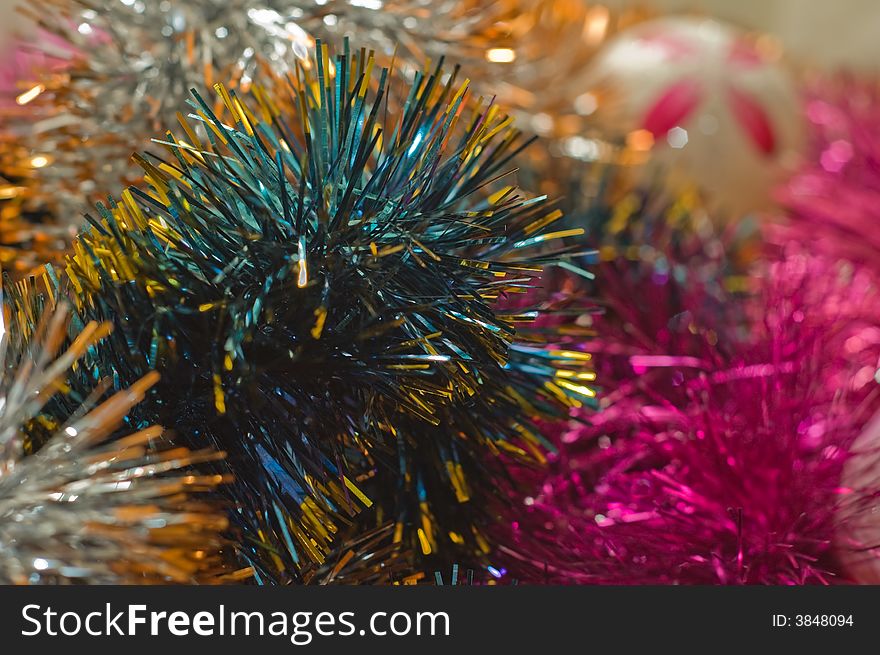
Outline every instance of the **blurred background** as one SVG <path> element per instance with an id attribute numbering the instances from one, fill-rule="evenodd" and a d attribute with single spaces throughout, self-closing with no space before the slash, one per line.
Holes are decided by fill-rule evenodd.
<path id="1" fill-rule="evenodd" d="M 661 13 L 671 11 L 697 11 L 736 23 L 746 28 L 770 32 L 778 36 L 789 51 L 798 57 L 822 66 L 835 67 L 843 66 L 867 70 L 875 68 L 877 64 L 876 48 L 877 26 L 880 21 L 880 4 L 874 0 L 839 0 L 835 2 L 817 2 L 813 0 L 661 0 L 642 2 L 635 0 L 607 0 L 604 4 L 617 10 L 632 7 L 651 8 Z M 12 8 L 22 0 L 0 0 L 0 45 L 9 38 L 15 24 Z"/>
<path id="2" fill-rule="evenodd" d="M 830 3 L 811 0 L 661 0 L 637 4 L 631 0 L 610 0 L 604 4 L 616 8 L 624 8 L 636 5 L 652 7 L 660 11 L 698 11 L 736 23 L 746 28 L 771 32 L 780 38 L 787 50 L 798 57 L 822 66 L 835 67 L 842 66 L 870 70 L 877 67 L 877 26 L 880 19 L 880 4 L 874 0 L 841 0 Z"/>

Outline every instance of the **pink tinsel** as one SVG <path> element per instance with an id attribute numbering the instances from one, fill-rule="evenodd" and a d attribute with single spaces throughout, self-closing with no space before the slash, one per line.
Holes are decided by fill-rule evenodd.
<path id="1" fill-rule="evenodd" d="M 590 423 L 573 423 L 559 435 L 560 449 L 548 476 L 533 480 L 533 495 L 523 498 L 524 512 L 511 523 L 512 536 L 502 550 L 507 568 L 522 580 L 535 582 L 637 584 L 641 583 L 772 584 L 824 583 L 842 579 L 834 554 L 834 538 L 846 516 L 838 508 L 855 503 L 871 490 L 841 490 L 841 470 L 862 427 L 879 403 L 873 376 L 880 352 L 880 327 L 876 290 L 870 275 L 833 258 L 812 256 L 792 247 L 757 280 L 758 293 L 724 306 L 735 310 L 725 317 L 710 305 L 700 284 L 680 283 L 643 265 L 629 263 L 623 272 L 608 265 L 598 274 L 622 305 L 596 321 L 597 339 L 590 345 L 599 379 L 608 390 L 603 411 L 579 415 Z"/>
<path id="2" fill-rule="evenodd" d="M 838 258 L 843 257 L 868 264 L 876 269 L 880 263 L 880 232 L 877 228 L 880 223 L 880 87 L 874 83 L 843 77 L 836 79 L 825 79 L 813 85 L 806 102 L 805 112 L 812 130 L 812 164 L 796 175 L 778 191 L 777 198 L 785 208 L 785 224 L 777 238 L 811 242 L 811 246 Z"/>

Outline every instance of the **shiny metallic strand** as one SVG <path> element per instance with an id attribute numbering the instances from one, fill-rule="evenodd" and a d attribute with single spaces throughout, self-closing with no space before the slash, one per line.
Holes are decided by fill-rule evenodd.
<path id="1" fill-rule="evenodd" d="M 740 297 L 716 286 L 722 275 L 709 276 L 691 268 L 687 277 L 675 275 L 674 269 L 619 260 L 597 271 L 610 312 L 594 322 L 596 337 L 589 343 L 598 377 L 609 392 L 603 395 L 602 410 L 581 423 L 560 424 L 552 438 L 562 444 L 548 475 L 535 475 L 519 509 L 511 514 L 507 531 L 496 536 L 502 553 L 495 557 L 523 581 L 548 584 L 825 584 L 855 581 L 841 564 L 842 554 L 863 566 L 876 566 L 875 541 L 839 540 L 842 527 L 871 525 L 877 497 L 877 445 L 857 447 L 861 432 L 880 406 L 880 395 L 875 378 L 879 353 L 876 273 L 869 268 L 814 253 L 797 242 L 789 242 L 779 256 L 767 256 L 751 283 L 753 293 Z M 846 466 L 862 469 L 853 481 L 841 478 Z M 719 311 L 714 294 L 721 293 L 725 303 Z M 529 475 L 518 477 L 527 488 Z"/>
<path id="2" fill-rule="evenodd" d="M 537 308 L 502 313 L 493 307 L 500 295 L 519 294 L 532 287 L 544 264 L 569 257 L 568 248 L 553 248 L 555 239 L 582 234 L 582 230 L 551 231 L 561 215 L 542 198 L 528 199 L 500 183 L 522 141 L 496 106 L 476 106 L 456 77 L 439 69 L 417 73 L 412 82 L 378 68 L 365 51 L 331 57 L 325 48 L 301 63 L 276 96 L 255 85 L 249 98 L 217 86 L 223 112 L 216 114 L 198 93 L 179 136 L 165 136 L 166 160 L 140 156 L 149 190 L 131 189 L 97 217 L 76 243 L 60 285 L 70 287 L 83 317 L 113 321 L 117 329 L 88 359 L 82 371 L 89 376 L 113 376 L 122 385 L 153 366 L 164 373 L 154 400 L 136 410 L 138 421 L 172 420 L 187 446 L 212 444 L 226 452 L 237 481 L 228 487 L 243 560 L 254 568 L 259 582 L 298 580 L 343 548 L 352 525 L 362 534 L 392 520 L 394 542 L 429 557 L 481 558 L 490 550 L 482 531 L 504 502 L 502 464 L 508 460 L 540 461 L 542 444 L 535 419 L 565 415 L 569 408 L 591 400 L 592 389 L 571 379 L 588 358 L 581 353 L 541 348 L 555 335 L 528 330 Z"/>
<path id="3" fill-rule="evenodd" d="M 446 55 L 469 69 L 477 93 L 496 98 L 529 130 L 548 137 L 548 148 L 533 149 L 526 161 L 525 179 L 537 189 L 570 192 L 564 184 L 551 185 L 548 180 L 563 179 L 580 193 L 596 194 L 595 181 L 577 161 L 613 158 L 615 149 L 589 137 L 591 102 L 584 77 L 589 59 L 610 32 L 639 18 L 638 11 L 612 15 L 605 7 L 574 0 L 389 0 L 384 2 L 341 0 L 265 0 L 257 3 L 240 0 L 165 0 L 156 3 L 139 0 L 34 0 L 25 11 L 51 37 L 41 40 L 49 61 L 69 61 L 69 67 L 53 65 L 53 71 L 38 81 L 43 93 L 22 95 L 28 102 L 11 122 L 10 131 L 24 142 L 3 155 L 0 170 L 23 165 L 29 168 L 24 194 L 29 208 L 48 206 L 58 225 L 78 224 L 89 200 L 120 189 L 137 178 L 129 154 L 143 148 L 158 127 L 170 126 L 192 87 L 202 89 L 217 81 L 245 89 L 263 64 L 278 74 L 291 71 L 290 63 L 319 37 L 340 44 L 344 35 L 381 52 L 380 63 L 387 66 L 393 55 L 402 66 Z M 535 174 L 556 165 L 565 176 Z M 29 166 L 35 156 L 42 165 Z"/>
<path id="4" fill-rule="evenodd" d="M 811 157 L 809 163 L 778 190 L 777 196 L 785 209 L 785 218 L 775 230 L 782 233 L 773 236 L 776 241 L 811 239 L 812 246 L 818 250 L 867 264 L 877 269 L 880 238 L 873 226 L 877 224 L 880 194 L 880 87 L 875 79 L 863 80 L 837 74 L 813 80 L 806 90 L 805 114 L 810 125 Z"/>
<path id="5" fill-rule="evenodd" d="M 109 325 L 90 322 L 68 348 L 59 354 L 66 337 L 67 313 L 60 309 L 35 324 L 19 313 L 11 328 L 16 334 L 4 332 L 0 349 L 2 370 L 0 416 L 0 582 L 7 584 L 140 584 L 210 582 L 220 570 L 218 553 L 223 543 L 219 535 L 228 522 L 216 506 L 198 498 L 202 492 L 214 490 L 223 476 L 195 474 L 191 467 L 218 458 L 217 453 L 162 446 L 159 427 L 150 427 L 119 437 L 116 428 L 159 377 L 153 372 L 94 407 L 88 404 L 54 424 L 41 413 L 44 404 L 64 386 L 60 382 L 79 358 L 109 332 Z M 30 347 L 23 347 L 25 332 L 34 326 Z M 44 445 L 36 444 L 38 432 L 52 434 Z"/>
<path id="6" fill-rule="evenodd" d="M 383 3 L 370 0 L 332 0 L 313 2 L 298 1 L 296 23 L 311 36 L 339 44 L 345 35 L 377 50 L 379 62 L 386 63 L 393 57 L 403 68 L 426 59 L 437 61 L 441 56 L 465 70 L 475 93 L 492 98 L 512 116 L 524 133 L 540 135 L 541 141 L 517 159 L 519 183 L 526 190 L 560 198 L 570 222 L 588 221 L 596 203 L 607 198 L 609 177 L 619 186 L 627 185 L 630 166 L 644 161 L 648 153 L 623 143 L 619 135 L 612 136 L 595 123 L 595 111 L 606 101 L 590 74 L 590 63 L 610 36 L 653 15 L 650 9 L 638 5 L 625 9 L 613 9 L 600 2 L 584 0 L 391 0 Z M 284 9 L 273 3 L 278 12 L 264 11 L 263 18 L 280 30 L 287 22 Z"/>
<path id="7" fill-rule="evenodd" d="M 215 82 L 246 88 L 259 68 L 265 64 L 277 73 L 288 73 L 296 57 L 303 57 L 316 36 L 331 34 L 329 11 L 336 8 L 309 1 L 175 0 L 148 2 L 141 0 L 35 0 L 25 11 L 32 21 L 51 36 L 38 45 L 52 59 L 70 62 L 42 78 L 42 94 L 22 96 L 29 102 L 16 116 L 11 131 L 25 141 L 23 158 L 21 148 L 6 153 L 3 170 L 36 157 L 47 157 L 50 163 L 31 167 L 26 193 L 30 206 L 48 205 L 61 225 L 81 223 L 81 215 L 99 194 L 116 193 L 137 178 L 136 168 L 129 162 L 131 153 L 143 149 L 154 134 L 175 121 L 175 113 L 183 107 L 191 88 L 205 89 Z M 410 35 L 406 42 L 415 46 L 418 28 L 405 28 L 411 16 L 423 30 L 428 24 L 441 40 L 454 40 L 467 23 L 461 22 L 461 6 L 475 7 L 447 1 L 430 8 L 418 2 L 387 2 L 378 10 L 346 3 L 350 19 L 389 51 L 395 36 Z M 422 49 L 413 49 L 406 61 L 416 61 Z M 301 20 L 314 30 L 310 36 L 299 26 Z"/>
<path id="8" fill-rule="evenodd" d="M 304 55 L 308 37 L 293 24 L 283 34 L 261 25 L 254 3 L 232 0 L 143 1 L 101 0 L 35 0 L 24 11 L 48 36 L 38 45 L 52 57 L 69 63 L 40 80 L 45 90 L 22 107 L 10 129 L 25 142 L 28 158 L 44 156 L 49 163 L 33 168 L 25 193 L 32 206 L 48 205 L 61 225 L 81 224 L 81 215 L 100 194 L 117 193 L 137 177 L 136 168 L 130 161 L 131 153 L 143 149 L 158 131 L 171 124 L 193 87 L 202 89 L 216 81 L 244 85 L 257 68 L 258 54 L 282 73 L 297 54 Z"/>
<path id="9" fill-rule="evenodd" d="M 296 22 L 309 34 L 320 38 L 340 40 L 343 36 L 354 37 L 387 55 L 395 54 L 405 63 L 444 56 L 465 68 L 477 92 L 493 98 L 515 117 L 523 129 L 556 138 L 585 135 L 598 98 L 581 97 L 590 90 L 589 63 L 608 35 L 647 16 L 646 10 L 614 12 L 602 4 L 583 0 L 445 0 L 383 3 L 366 0 L 328 0 L 324 2 L 300 2 L 302 16 Z"/>
<path id="10" fill-rule="evenodd" d="M 425 579 L 425 574 L 415 568 L 416 557 L 414 553 L 399 542 L 394 542 L 394 523 L 388 523 L 373 530 L 364 531 L 352 530 L 350 535 L 343 536 L 341 540 L 346 545 L 322 564 L 303 572 L 303 579 L 306 584 L 337 585 L 409 585 L 416 584 Z"/>
<path id="11" fill-rule="evenodd" d="M 312 0 L 289 1 L 268 0 L 247 11 L 252 23 L 286 42 L 302 40 L 310 45 L 316 38 L 341 46 L 344 36 L 377 50 L 377 60 L 385 66 L 394 57 L 401 66 L 444 57 L 466 70 L 476 92 L 495 99 L 514 118 L 523 130 L 547 138 L 545 145 L 532 151 L 583 161 L 612 160 L 616 154 L 612 145 L 584 138 L 598 135 L 591 118 L 602 98 L 591 94 L 596 81 L 590 79 L 589 63 L 609 36 L 652 15 L 643 7 L 614 12 L 600 2 L 581 0 Z M 274 70 L 284 70 L 279 57 L 272 57 Z M 229 7 L 230 13 L 242 13 L 240 9 Z"/>
<path id="12" fill-rule="evenodd" d="M 33 189 L 33 168 L 27 147 L 9 135 L 0 133 L 0 266 L 6 274 L 19 279 L 48 262 L 60 262 L 74 232 L 72 226 L 59 225 L 57 219 L 40 203 L 31 203 L 28 196 Z"/>

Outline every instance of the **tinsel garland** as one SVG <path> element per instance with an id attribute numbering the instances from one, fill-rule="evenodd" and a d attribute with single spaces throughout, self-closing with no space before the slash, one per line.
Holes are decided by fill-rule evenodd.
<path id="1" fill-rule="evenodd" d="M 596 99 L 586 93 L 585 65 L 609 33 L 642 17 L 644 12 L 632 11 L 613 16 L 604 6 L 569 0 L 496 0 L 488 3 L 463 0 L 356 2 L 349 0 L 266 0 L 257 4 L 236 0 L 168 0 L 161 2 L 106 0 L 35 0 L 21 10 L 42 33 L 39 56 L 67 65 L 47 67 L 19 96 L 20 110 L 8 113 L 6 132 L 16 139 L 16 147 L 0 149 L 0 170 L 26 169 L 26 179 L 20 193 L 25 209 L 47 211 L 48 224 L 79 225 L 81 215 L 101 193 L 115 193 L 138 179 L 138 171 L 129 160 L 131 152 L 141 150 L 156 131 L 173 123 L 193 87 L 202 90 L 217 82 L 246 91 L 256 75 L 291 73 L 294 58 L 302 58 L 317 37 L 340 45 L 344 35 L 377 49 L 379 63 L 386 66 L 394 59 L 409 66 L 454 52 L 455 63 L 466 65 L 478 93 L 496 97 L 528 131 L 547 137 L 548 148 L 534 148 L 522 162 L 525 183 L 538 192 L 570 197 L 571 206 L 583 207 L 597 194 L 595 173 L 582 165 L 584 161 L 616 159 L 615 148 L 597 138 L 589 123 Z"/>
<path id="2" fill-rule="evenodd" d="M 553 458 L 551 475 L 532 479 L 532 491 L 522 499 L 522 511 L 512 514 L 504 561 L 513 574 L 527 581 L 566 583 L 820 584 L 848 579 L 834 551 L 835 538 L 856 507 L 868 512 L 877 488 L 842 488 L 842 467 L 854 457 L 853 445 L 880 401 L 874 378 L 880 354 L 876 284 L 870 272 L 830 258 L 811 256 L 790 243 L 783 257 L 764 271 L 754 295 L 726 304 L 742 313 L 729 322 L 710 310 L 701 284 L 672 277 L 654 267 L 630 263 L 600 270 L 600 279 L 616 285 L 611 295 L 633 312 L 611 312 L 595 321 L 596 338 L 590 345 L 599 382 L 606 391 L 602 412 L 579 416 L 586 421 L 558 427 L 559 455 Z"/>
<path id="3" fill-rule="evenodd" d="M 10 133 L 8 126 L 14 119 L 6 120 L 5 114 L 15 105 L 16 85 L 19 79 L 31 79 L 51 69 L 52 63 L 38 57 L 30 57 L 16 43 L 5 43 L 0 50 L 0 131 L 0 265 L 5 272 L 19 276 L 35 269 L 45 262 L 57 260 L 71 237 L 53 216 L 48 215 L 43 207 L 37 208 L 25 198 L 29 193 L 29 185 L 36 165 L 44 163 L 42 158 L 31 156 L 27 147 L 18 136 Z"/>
<path id="4" fill-rule="evenodd" d="M 22 110 L 13 113 L 8 130 L 20 139 L 28 159 L 39 155 L 46 161 L 32 170 L 24 193 L 30 206 L 48 207 L 58 223 L 80 225 L 82 213 L 103 193 L 118 194 L 127 184 L 137 181 L 137 172 L 130 160 L 131 153 L 143 149 L 153 136 L 172 123 L 193 86 L 203 89 L 216 81 L 237 83 L 255 71 L 257 53 L 278 62 L 292 60 L 296 43 L 265 31 L 249 19 L 248 3 L 237 3 L 232 7 L 216 0 L 198 0 L 194 2 L 90 1 L 39 0 L 21 9 L 45 36 L 37 47 L 68 65 L 42 75 L 17 98 Z M 305 55 L 305 40 L 298 45 L 300 55 Z M 5 155 L 15 159 L 15 151 Z"/>
<path id="5" fill-rule="evenodd" d="M 224 481 L 223 475 L 194 473 L 193 466 L 216 460 L 220 454 L 209 450 L 191 451 L 182 447 L 170 448 L 161 441 L 162 428 L 151 426 L 126 435 L 116 431 L 126 414 L 140 401 L 159 376 L 150 374 L 95 406 L 94 396 L 70 414 L 50 423 L 40 409 L 64 388 L 63 380 L 77 360 L 107 336 L 108 324 L 87 323 L 68 349 L 58 354 L 67 334 L 67 315 L 63 309 L 14 322 L 12 335 L 4 329 L 0 349 L 0 537 L 0 582 L 7 584 L 152 584 L 220 581 L 220 533 L 228 523 L 221 510 L 203 494 Z M 27 341 L 17 329 L 28 324 L 36 329 Z M 44 433 L 51 435 L 43 445 Z"/>
<path id="6" fill-rule="evenodd" d="M 332 558 L 352 523 L 366 531 L 391 520 L 394 539 L 424 556 L 480 561 L 490 549 L 484 533 L 505 501 L 501 455 L 520 461 L 541 461 L 542 440 L 534 420 L 560 417 L 595 394 L 576 378 L 585 358 L 580 353 L 542 348 L 547 339 L 526 329 L 535 311 L 498 312 L 492 308 L 498 296 L 528 290 L 545 262 L 560 261 L 568 249 L 552 251 L 552 239 L 581 234 L 583 230 L 547 231 L 561 215 L 541 198 L 529 199 L 496 183 L 522 144 L 510 121 L 491 105 L 475 109 L 455 73 L 419 72 L 410 83 L 385 69 L 375 80 L 373 55 L 351 52 L 333 57 L 320 45 L 314 58 L 298 63 L 284 94 L 274 97 L 257 84 L 249 100 L 218 85 L 222 117 L 195 93 L 190 121 L 181 120 L 182 136 L 162 139 L 169 157 L 139 156 L 149 189 L 131 188 L 96 217 L 75 244 L 59 287 L 69 286 L 82 318 L 112 321 L 117 329 L 83 364 L 84 377 L 112 377 L 119 386 L 155 367 L 164 374 L 154 394 L 134 415 L 139 422 L 174 420 L 183 443 L 221 447 L 237 480 L 226 488 L 236 508 L 231 517 L 240 535 L 239 554 L 260 581 L 304 581 L 303 573 Z"/>
<path id="7" fill-rule="evenodd" d="M 844 257 L 877 269 L 877 254 L 880 244 L 875 228 L 880 215 L 880 113 L 880 89 L 875 81 L 856 79 L 847 75 L 835 78 L 821 77 L 808 85 L 805 112 L 811 128 L 812 150 L 809 164 L 778 191 L 777 196 L 786 211 L 778 217 L 781 223 L 773 240 L 782 241 L 788 239 L 809 240 L 813 247 L 832 256 Z"/>
<path id="8" fill-rule="evenodd" d="M 323 562 L 303 569 L 302 580 L 305 584 L 334 585 L 416 585 L 426 579 L 426 574 L 418 568 L 418 558 L 407 545 L 395 540 L 395 525 L 391 521 L 372 529 L 364 530 L 362 525 L 353 525 L 348 534 L 341 535 L 338 540 L 345 546 L 338 549 Z"/>
<path id="9" fill-rule="evenodd" d="M 21 141 L 16 149 L 0 153 L 7 169 L 25 165 L 34 157 L 43 157 L 47 162 L 29 169 L 29 180 L 23 193 L 29 207 L 49 207 L 58 223 L 80 225 L 80 216 L 103 192 L 117 194 L 128 184 L 138 181 L 138 169 L 130 161 L 130 154 L 143 149 L 151 137 L 175 122 L 175 114 L 184 106 L 192 88 L 203 90 L 218 82 L 246 91 L 260 70 L 283 74 L 290 73 L 297 58 L 305 58 L 316 37 L 332 33 L 327 3 L 272 0 L 256 4 L 239 0 L 175 0 L 155 2 L 108 0 L 37 0 L 20 9 L 44 35 L 38 54 L 67 62 L 66 66 L 48 70 L 18 97 L 21 110 L 11 112 L 8 131 Z M 346 3 L 332 3 L 368 32 L 371 25 L 382 24 L 389 30 L 391 38 L 410 31 L 408 19 L 416 20 L 428 41 L 456 24 L 454 16 L 436 17 L 418 3 L 404 1 L 377 9 Z M 403 60 L 411 63 L 423 60 L 420 50 L 409 52 Z M 372 45 L 388 44 L 388 39 L 372 38 Z M 442 6 L 453 9 L 460 3 L 450 2 Z M 367 34 L 356 34 L 366 42 Z M 391 57 L 381 59 L 386 66 Z"/>

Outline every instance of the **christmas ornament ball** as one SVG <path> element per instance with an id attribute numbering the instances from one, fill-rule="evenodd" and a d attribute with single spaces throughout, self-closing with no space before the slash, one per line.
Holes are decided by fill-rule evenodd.
<path id="1" fill-rule="evenodd" d="M 666 171 L 673 186 L 700 190 L 709 202 L 735 213 L 768 206 L 771 190 L 796 164 L 805 140 L 798 93 L 792 76 L 786 69 L 778 43 L 769 36 L 753 36 L 716 20 L 690 17 L 667 17 L 638 24 L 612 38 L 591 64 L 589 83 L 598 102 L 596 120 L 602 128 L 625 139 L 640 173 L 655 177 L 658 171 Z"/>

